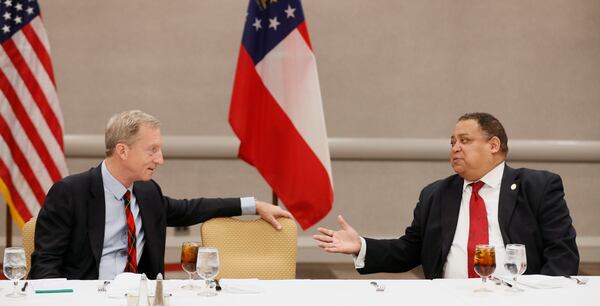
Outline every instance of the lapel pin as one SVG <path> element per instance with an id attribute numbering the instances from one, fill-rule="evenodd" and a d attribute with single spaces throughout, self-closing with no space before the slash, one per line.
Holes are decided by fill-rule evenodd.
<path id="1" fill-rule="evenodd" d="M 511 186 L 511 190 L 515 190 L 517 187 L 517 185 L 513 183 Z"/>

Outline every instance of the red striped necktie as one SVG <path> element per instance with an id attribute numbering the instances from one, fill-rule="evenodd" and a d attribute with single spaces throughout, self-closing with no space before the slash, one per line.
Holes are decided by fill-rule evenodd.
<path id="1" fill-rule="evenodd" d="M 131 195 L 128 189 L 123 197 L 127 222 L 127 234 L 128 238 L 127 251 L 127 262 L 125 267 L 124 272 L 130 272 L 137 273 L 137 266 L 136 245 L 137 241 L 136 236 L 136 228 L 134 218 L 130 208 L 130 197 Z"/>
<path id="2" fill-rule="evenodd" d="M 488 224 L 486 208 L 483 200 L 478 193 L 484 184 L 483 182 L 479 181 L 471 184 L 472 190 L 469 207 L 470 215 L 469 235 L 467 248 L 468 252 L 468 278 L 477 278 L 479 277 L 474 270 L 474 264 L 475 246 L 478 244 L 488 244 L 489 239 L 488 232 Z"/>

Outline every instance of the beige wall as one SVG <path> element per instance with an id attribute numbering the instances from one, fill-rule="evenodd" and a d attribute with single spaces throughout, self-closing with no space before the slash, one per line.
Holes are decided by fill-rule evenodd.
<path id="1" fill-rule="evenodd" d="M 555 139 L 600 140 L 600 1 L 495 1 L 491 0 L 413 1 L 305 0 L 304 8 L 318 63 L 327 126 L 330 137 L 446 138 L 459 114 L 471 111 L 486 111 L 497 115 L 503 122 L 511 139 Z M 125 109 L 142 108 L 162 119 L 164 135 L 203 135 L 233 136 L 226 119 L 247 1 L 166 1 L 118 0 L 86 1 L 45 0 L 41 5 L 52 48 L 52 54 L 67 134 L 100 134 L 109 115 Z M 319 225 L 334 226 L 334 216 L 342 212 L 363 234 L 380 237 L 398 236 L 412 219 L 412 210 L 421 187 L 432 180 L 452 174 L 445 162 L 417 162 L 333 161 L 333 170 L 336 200 L 332 213 Z M 227 160 L 169 160 L 156 176 L 167 194 L 180 197 L 253 194 L 263 199 L 270 199 L 270 191 L 254 170 L 242 162 Z M 567 197 L 579 236 L 590 238 L 586 243 L 600 248 L 600 227 L 597 220 L 600 215 L 600 163 L 515 163 L 512 165 L 547 169 L 557 172 L 564 177 Z M 99 160 L 70 158 L 68 162 L 71 173 L 96 165 Z M 586 253 L 583 260 L 600 261 L 600 253 Z M 313 254 L 302 254 L 300 260 L 316 260 Z M 305 238 L 315 230 L 300 234 Z"/>

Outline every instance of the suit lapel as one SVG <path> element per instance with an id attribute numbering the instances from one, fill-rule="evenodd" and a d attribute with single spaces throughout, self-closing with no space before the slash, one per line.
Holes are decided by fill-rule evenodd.
<path id="1" fill-rule="evenodd" d="M 146 226 L 147 224 L 150 225 L 152 224 L 151 220 L 156 220 L 151 217 L 154 212 L 150 209 L 149 203 L 147 205 L 148 199 L 144 197 L 144 193 L 138 191 L 140 190 L 135 186 L 139 184 L 134 184 L 133 192 L 136 198 L 137 204 L 138 205 L 142 220 L 142 228 L 144 232 L 144 238 L 147 242 L 149 238 L 151 239 L 153 233 L 152 226 Z"/>
<path id="2" fill-rule="evenodd" d="M 518 172 L 514 169 L 506 165 L 504 171 L 501 186 L 498 205 L 498 220 L 504 243 L 505 244 L 511 243 L 507 233 L 508 225 L 509 225 L 516 205 L 517 197 L 520 187 Z"/>
<path id="3" fill-rule="evenodd" d="M 104 191 L 101 171 L 101 167 L 99 166 L 90 171 L 91 178 L 90 197 L 87 210 L 88 214 L 87 218 L 88 224 L 88 231 L 91 248 L 97 265 L 99 264 L 102 253 L 104 241 L 105 221 L 105 206 Z"/>
<path id="4" fill-rule="evenodd" d="M 146 197 L 144 192 L 140 192 L 140 184 L 135 182 L 133 190 L 139 209 L 142 221 L 142 229 L 144 233 L 144 246 L 142 252 L 142 256 L 139 264 L 146 262 L 149 267 L 154 267 L 155 265 L 152 261 L 160 255 L 153 254 L 156 250 L 150 246 L 161 244 L 156 241 L 158 235 L 156 227 L 156 216 L 155 218 L 156 211 L 152 209 L 152 204 L 148 198 Z M 154 273 L 149 270 L 144 270 L 148 274 Z M 138 265 L 138 270 L 146 268 Z M 148 275 L 149 277 L 153 277 L 153 275 Z"/>
<path id="5" fill-rule="evenodd" d="M 454 236 L 456 229 L 462 196 L 463 179 L 457 175 L 449 183 L 446 190 L 441 193 L 441 206 L 442 228 L 442 262 L 445 262 L 454 238 Z"/>

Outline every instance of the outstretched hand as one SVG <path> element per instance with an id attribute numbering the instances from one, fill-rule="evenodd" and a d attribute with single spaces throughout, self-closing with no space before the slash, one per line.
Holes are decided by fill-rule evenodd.
<path id="1" fill-rule="evenodd" d="M 313 239 L 319 241 L 319 247 L 330 253 L 338 253 L 358 255 L 361 247 L 361 242 L 359 234 L 347 223 L 340 214 L 338 217 L 338 222 L 340 225 L 340 230 L 336 231 L 329 229 L 319 227 L 317 230 L 322 234 L 318 235 L 313 235 Z"/>
<path id="2" fill-rule="evenodd" d="M 256 200 L 256 213 L 264 220 L 271 224 L 276 230 L 281 230 L 282 226 L 277 220 L 278 217 L 292 218 L 291 214 L 287 211 L 283 210 L 281 207 L 271 204 Z"/>

